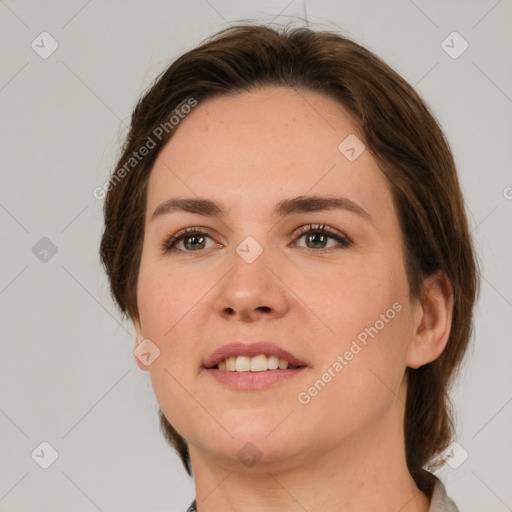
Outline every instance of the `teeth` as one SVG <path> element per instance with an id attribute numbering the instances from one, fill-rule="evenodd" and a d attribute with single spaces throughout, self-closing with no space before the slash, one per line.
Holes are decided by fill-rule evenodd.
<path id="1" fill-rule="evenodd" d="M 255 372 L 266 371 L 268 367 L 267 366 L 267 360 L 266 356 L 262 355 L 261 355 L 251 358 L 250 361 L 250 371 Z"/>
<path id="2" fill-rule="evenodd" d="M 279 358 L 276 356 L 269 356 L 267 360 L 268 369 L 277 369 L 279 366 Z"/>
<path id="3" fill-rule="evenodd" d="M 254 357 L 242 356 L 237 356 L 239 357 L 232 356 L 218 364 L 218 369 L 222 370 L 242 372 L 260 372 L 268 370 L 280 369 L 285 370 L 289 367 L 289 363 L 286 360 L 280 359 L 276 356 L 271 356 L 259 355 Z"/>
<path id="4" fill-rule="evenodd" d="M 250 371 L 251 369 L 251 358 L 243 356 L 241 356 L 236 358 L 236 370 L 237 372 L 241 372 Z"/>

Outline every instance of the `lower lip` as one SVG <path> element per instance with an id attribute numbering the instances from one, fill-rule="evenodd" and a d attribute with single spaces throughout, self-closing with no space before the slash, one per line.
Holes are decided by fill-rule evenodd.
<path id="1" fill-rule="evenodd" d="M 261 372 L 238 372 L 214 369 L 206 369 L 206 372 L 219 382 L 236 390 L 243 391 L 256 391 L 266 389 L 274 384 L 288 380 L 299 374 L 307 368 L 304 367 L 295 369 L 285 370 L 278 369 L 274 370 L 268 370 Z"/>

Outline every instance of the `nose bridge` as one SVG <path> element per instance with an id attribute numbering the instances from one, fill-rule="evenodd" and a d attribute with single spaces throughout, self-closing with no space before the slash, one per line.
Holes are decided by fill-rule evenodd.
<path id="1" fill-rule="evenodd" d="M 217 298 L 216 307 L 219 314 L 226 317 L 235 317 L 245 320 L 253 320 L 262 316 L 269 317 L 277 317 L 282 315 L 286 312 L 288 305 L 285 288 L 271 270 L 273 258 L 269 249 L 265 249 L 254 237 L 248 236 L 236 247 L 232 261 L 232 268 L 223 281 Z"/>

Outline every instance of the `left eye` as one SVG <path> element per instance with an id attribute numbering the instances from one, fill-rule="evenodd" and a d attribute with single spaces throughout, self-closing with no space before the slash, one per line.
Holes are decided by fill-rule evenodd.
<path id="1" fill-rule="evenodd" d="M 324 249 L 330 249 L 337 246 L 336 244 L 329 246 L 324 244 L 328 244 L 329 239 L 336 242 L 344 248 L 349 247 L 351 244 L 350 240 L 341 234 L 331 228 L 321 225 L 318 226 L 312 225 L 300 227 L 298 240 L 305 238 L 306 248 L 311 250 Z"/>

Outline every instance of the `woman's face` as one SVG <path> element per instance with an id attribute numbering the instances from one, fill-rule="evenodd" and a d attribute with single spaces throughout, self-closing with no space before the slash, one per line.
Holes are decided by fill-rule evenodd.
<path id="1" fill-rule="evenodd" d="M 158 402 L 167 419 L 188 442 L 192 454 L 199 453 L 228 464 L 243 464 L 253 451 L 260 464 L 306 463 L 307 459 L 380 429 L 392 414 L 403 413 L 404 377 L 414 326 L 414 310 L 409 298 L 400 227 L 388 186 L 371 155 L 355 137 L 356 125 L 340 104 L 317 93 L 281 88 L 267 88 L 200 102 L 176 128 L 175 134 L 159 155 L 149 180 L 144 240 L 138 285 L 138 340 L 149 339 L 161 353 L 148 367 L 137 363 L 149 371 Z M 238 389 L 214 377 L 224 370 L 206 369 L 203 364 L 215 350 L 236 340 L 244 344 L 266 340 L 287 351 L 307 366 L 272 384 L 262 385 L 270 371 L 239 375 L 243 387 L 252 377 L 258 390 Z M 152 216 L 162 203 L 176 198 L 214 201 L 225 213 L 203 210 L 203 214 L 171 208 Z M 291 201 L 312 196 L 343 199 L 331 208 L 318 209 L 321 201 Z M 187 227 L 202 233 L 186 233 L 166 252 L 169 238 Z"/>

